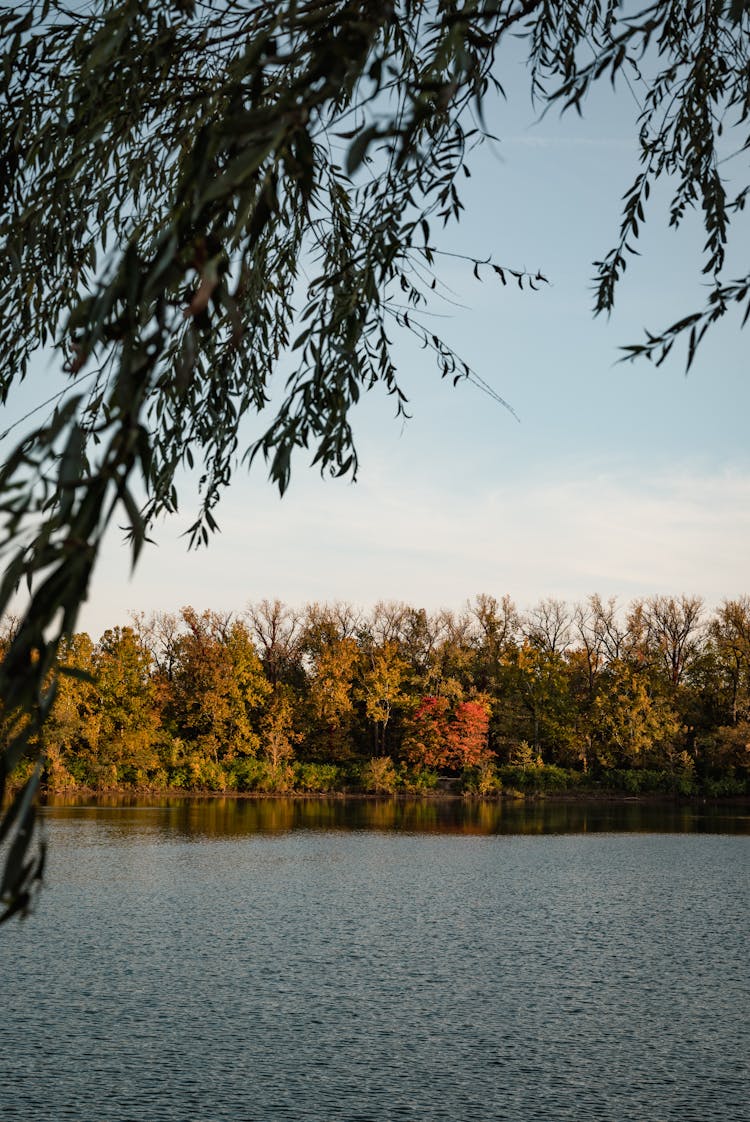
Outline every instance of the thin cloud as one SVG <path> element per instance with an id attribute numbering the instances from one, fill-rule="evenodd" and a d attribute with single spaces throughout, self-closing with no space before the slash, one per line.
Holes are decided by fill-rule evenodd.
<path id="1" fill-rule="evenodd" d="M 383 465 L 358 486 L 308 479 L 280 502 L 261 486 L 228 495 L 221 521 L 223 531 L 204 552 L 186 554 L 184 543 L 171 537 L 160 548 L 147 550 L 132 582 L 126 581 L 126 552 L 116 538 L 108 543 L 104 567 L 82 623 L 95 633 L 125 619 L 130 608 L 177 610 L 182 604 L 240 610 L 250 600 L 276 596 L 290 603 L 343 598 L 365 606 L 385 597 L 427 607 L 456 606 L 477 592 L 510 593 L 523 606 L 549 594 L 576 601 L 596 592 L 625 599 L 662 592 L 700 593 L 710 604 L 748 590 L 747 561 L 750 539 L 750 471 L 707 475 L 675 473 L 655 478 L 569 473 L 550 483 L 506 484 L 463 496 L 394 477 Z"/>

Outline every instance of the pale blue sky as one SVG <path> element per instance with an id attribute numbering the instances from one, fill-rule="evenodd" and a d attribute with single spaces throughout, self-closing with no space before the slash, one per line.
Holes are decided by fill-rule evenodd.
<path id="1" fill-rule="evenodd" d="M 549 594 L 574 600 L 595 592 L 623 599 L 659 592 L 700 593 L 711 603 L 750 590 L 746 575 L 750 528 L 750 485 L 748 337 L 733 314 L 712 333 L 686 379 L 682 351 L 661 368 L 617 364 L 619 345 L 639 340 L 642 327 L 660 328 L 703 303 L 700 272 L 701 228 L 695 221 L 681 234 L 666 229 L 664 198 L 653 200 L 642 245 L 644 256 L 632 262 L 611 321 L 591 318 L 591 262 L 609 248 L 617 234 L 620 198 L 636 171 L 632 100 L 626 88 L 589 104 L 585 118 L 549 116 L 538 124 L 524 95 L 494 109 L 490 126 L 503 140 L 472 159 L 473 178 L 465 185 L 466 219 L 445 237 L 445 248 L 491 256 L 501 264 L 543 270 L 552 284 L 536 294 L 473 279 L 470 269 L 451 259 L 441 273 L 465 308 L 445 307 L 440 331 L 517 412 L 519 421 L 465 382 L 455 389 L 440 381 L 424 351 L 399 339 L 397 353 L 414 418 L 406 424 L 393 420 L 392 401 L 376 389 L 354 415 L 361 460 L 359 483 L 322 479 L 299 458 L 290 491 L 281 501 L 257 465 L 251 479 L 240 471 L 218 514 L 222 532 L 205 551 L 189 555 L 180 536 L 194 511 L 157 528 L 158 547 L 147 548 L 132 580 L 119 534 L 112 534 L 80 623 L 93 632 L 127 620 L 128 609 L 243 608 L 249 600 L 278 597 L 292 604 L 341 598 L 367 606 L 384 597 L 427 607 L 458 607 L 477 592 L 508 593 L 523 607 Z M 748 226 L 735 234 L 736 271 L 745 270 Z"/>

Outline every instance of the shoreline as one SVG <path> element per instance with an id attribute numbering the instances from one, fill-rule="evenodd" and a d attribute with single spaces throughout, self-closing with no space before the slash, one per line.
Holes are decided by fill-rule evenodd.
<path id="1" fill-rule="evenodd" d="M 311 792 L 295 791 L 284 792 L 195 790 L 189 791 L 179 788 L 118 787 L 105 790 L 90 788 L 70 788 L 41 791 L 40 804 L 45 806 L 50 798 L 56 802 L 63 799 L 126 799 L 136 802 L 140 800 L 178 799 L 186 801 L 229 799 L 240 801 L 297 801 L 406 802 L 498 804 L 520 805 L 527 803 L 576 804 L 620 804 L 750 806 L 750 795 L 744 794 L 716 796 L 700 794 L 686 795 L 677 793 L 653 792 L 628 793 L 615 790 L 536 792 L 453 793 L 445 791 L 399 792 L 372 792 L 350 791 Z"/>

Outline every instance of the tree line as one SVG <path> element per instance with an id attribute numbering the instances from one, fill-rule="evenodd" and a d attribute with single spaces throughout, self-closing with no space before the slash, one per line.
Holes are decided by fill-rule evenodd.
<path id="1" fill-rule="evenodd" d="M 4 252 L 0 404 L 21 383 L 40 348 L 55 354 L 56 408 L 32 421 L 0 468 L 0 549 L 5 550 L 0 615 L 24 586 L 29 600 L 0 668 L 0 697 L 12 713 L 0 758 L 0 802 L 10 777 L 35 746 L 41 752 L 55 695 L 57 657 L 73 640 L 108 525 L 127 525 L 134 563 L 156 519 L 177 510 L 184 469 L 197 469 L 201 502 L 190 540 L 205 543 L 216 528 L 215 508 L 241 457 L 266 460 L 271 480 L 284 492 L 297 454 L 309 451 L 323 472 L 357 474 L 353 411 L 362 394 L 379 384 L 403 414 L 406 404 L 392 343 L 394 329 L 416 337 L 445 379 L 470 381 L 502 400 L 436 330 L 442 226 L 459 221 L 474 148 L 497 131 L 490 117 L 523 45 L 531 94 L 541 113 L 553 105 L 580 112 L 597 89 L 618 83 L 637 104 L 638 169 L 623 198 L 619 231 L 595 265 L 594 312 L 609 312 L 646 218 L 652 188 L 666 180 L 670 227 L 698 209 L 706 232 L 701 264 L 708 300 L 624 351 L 662 363 L 683 339 L 689 368 L 707 330 L 730 310 L 747 314 L 750 277 L 725 273 L 733 219 L 745 207 L 749 186 L 726 177 L 727 160 L 747 148 L 750 18 L 747 0 L 710 0 L 703 4 L 656 0 L 638 12 L 619 0 L 604 5 L 552 0 L 335 0 L 254 0 L 91 0 L 83 16 L 78 0 L 29 0 L 0 9 L 0 243 Z M 42 777 L 42 757 L 0 823 L 0 841 L 9 838 L 8 861 L 0 883 L 1 919 L 27 907 L 43 876 L 44 844 L 36 835 L 34 793 Z M 464 263 L 499 284 L 534 288 L 546 278 L 483 254 Z M 269 391 L 294 355 L 281 396 Z M 259 434 L 243 448 L 242 431 Z M 261 421 L 243 430 L 247 414 Z"/>
<path id="2" fill-rule="evenodd" d="M 482 594 L 457 611 L 430 612 L 398 602 L 381 602 L 365 613 L 348 603 L 310 604 L 300 611 L 277 600 L 257 602 L 240 613 L 183 608 L 179 613 L 133 614 L 130 625 L 108 629 L 96 642 L 86 633 L 75 633 L 62 652 L 63 671 L 51 715 L 43 730 L 44 782 L 50 790 L 139 788 L 229 791 L 425 790 L 450 777 L 464 790 L 480 793 L 592 787 L 717 795 L 747 792 L 750 766 L 750 595 L 726 601 L 710 614 L 697 596 L 654 596 L 620 607 L 595 595 L 575 605 L 550 597 L 521 613 L 511 599 Z M 5 626 L 4 647 L 12 639 L 12 620 Z M 16 777 L 29 770 L 37 745 Z"/>

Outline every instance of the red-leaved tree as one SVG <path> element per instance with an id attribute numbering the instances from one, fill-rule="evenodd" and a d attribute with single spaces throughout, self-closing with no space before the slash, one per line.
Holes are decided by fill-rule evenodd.
<path id="1" fill-rule="evenodd" d="M 418 707 L 406 723 L 402 748 L 405 759 L 410 763 L 422 767 L 459 769 L 478 765 L 489 759 L 488 732 L 490 712 L 488 699 L 479 698 L 457 703 L 452 707 L 446 697 L 428 696 L 423 698 Z"/>
<path id="2" fill-rule="evenodd" d="M 488 731 L 490 715 L 490 709 L 488 701 L 484 699 L 474 699 L 456 704 L 447 728 L 446 761 L 449 766 L 461 768 L 477 766 L 487 761 L 491 755 L 488 744 Z"/>
<path id="3" fill-rule="evenodd" d="M 447 765 L 446 750 L 448 741 L 449 703 L 445 697 L 425 696 L 412 715 L 405 723 L 402 751 L 404 758 L 413 765 L 433 768 Z"/>

